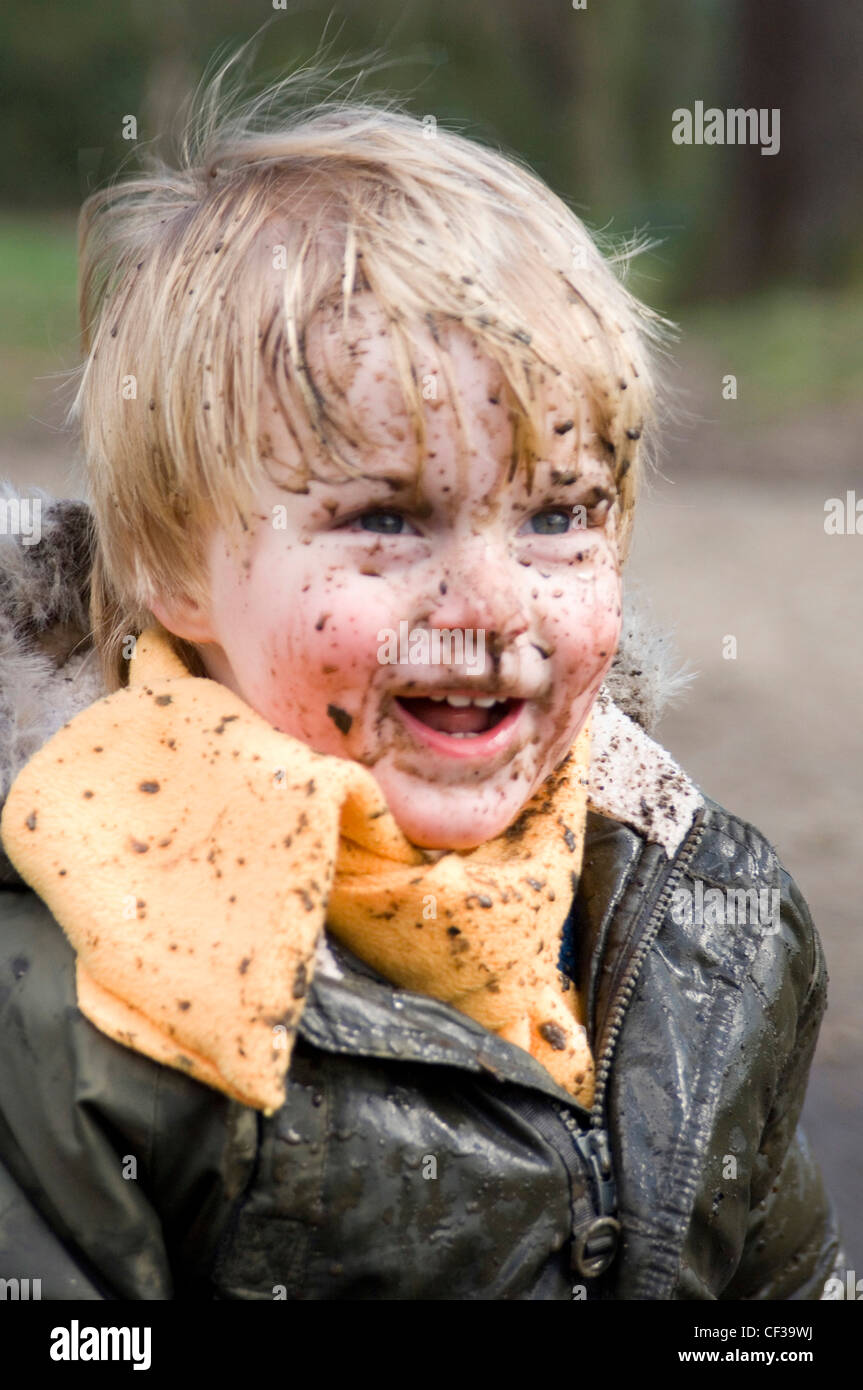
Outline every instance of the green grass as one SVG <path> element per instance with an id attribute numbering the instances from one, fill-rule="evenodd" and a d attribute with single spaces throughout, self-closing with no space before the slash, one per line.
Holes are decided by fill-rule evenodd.
<path id="1" fill-rule="evenodd" d="M 8 213 L 0 214 L 0 427 L 19 423 L 35 410 L 40 414 L 57 389 L 56 381 L 36 379 L 76 364 L 78 353 L 76 294 L 76 244 L 74 216 L 18 218 Z"/>
<path id="2" fill-rule="evenodd" d="M 765 419 L 818 406 L 840 405 L 860 398 L 863 381 L 863 289 L 828 292 L 787 288 L 730 304 L 697 306 L 679 312 L 684 341 L 693 340 L 715 363 L 720 374 L 733 373 L 738 379 L 738 400 L 743 414 L 752 419 Z"/>

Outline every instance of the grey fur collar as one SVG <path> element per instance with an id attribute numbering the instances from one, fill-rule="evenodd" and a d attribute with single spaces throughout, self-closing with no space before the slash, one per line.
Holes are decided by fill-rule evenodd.
<path id="1" fill-rule="evenodd" d="M 91 521 L 89 508 L 84 501 L 58 499 L 35 487 L 22 492 L 0 481 L 0 811 L 14 777 L 35 752 L 69 719 L 105 694 L 96 653 L 88 637 L 88 621 Z M 664 707 L 687 687 L 691 675 L 676 668 L 670 638 L 656 629 L 646 609 L 627 598 L 621 644 L 595 710 L 591 808 L 629 823 L 673 853 L 702 798 L 669 754 L 650 738 Z M 29 498 L 40 501 L 40 541 L 26 544 L 26 534 L 10 534 L 6 528 L 7 504 Z M 0 846 L 0 882 L 22 882 Z"/>

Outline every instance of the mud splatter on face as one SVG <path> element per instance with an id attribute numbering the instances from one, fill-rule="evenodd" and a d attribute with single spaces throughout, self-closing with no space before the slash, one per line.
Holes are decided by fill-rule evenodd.
<path id="1" fill-rule="evenodd" d="M 520 468 L 510 480 L 514 425 L 502 373 L 461 327 L 446 331 L 449 371 L 457 390 L 462 429 L 433 337 L 417 340 L 416 379 L 436 384 L 425 414 L 427 438 L 422 477 L 417 477 L 415 449 L 382 314 L 368 306 L 352 318 L 348 344 L 327 343 L 327 372 L 338 381 L 349 416 L 356 419 L 364 476 L 344 479 L 322 469 L 301 493 L 267 481 L 257 499 L 246 570 L 222 536 L 211 547 L 211 642 L 201 648 L 209 668 L 275 726 L 320 752 L 354 760 L 371 769 L 404 833 L 423 849 L 470 848 L 503 832 L 566 755 L 586 718 L 616 649 L 621 621 L 613 458 L 591 428 L 587 403 L 550 374 L 540 382 L 548 408 L 547 456 L 536 461 L 532 488 Z M 271 445 L 280 459 L 299 467 L 296 442 L 271 412 Z M 451 635 L 449 649 L 422 645 L 434 633 Z M 278 508 L 286 524 L 272 524 Z"/>

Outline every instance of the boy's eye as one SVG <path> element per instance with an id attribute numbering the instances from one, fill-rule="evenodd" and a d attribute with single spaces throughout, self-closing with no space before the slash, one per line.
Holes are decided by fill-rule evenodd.
<path id="1" fill-rule="evenodd" d="M 363 529 L 381 534 L 396 535 L 403 534 L 406 518 L 400 513 L 384 509 L 371 509 L 352 519 L 347 525 L 360 525 Z"/>
<path id="2" fill-rule="evenodd" d="M 571 519 L 571 514 L 568 510 L 560 508 L 549 508 L 535 514 L 529 519 L 537 534 L 547 535 L 560 534 L 565 534 L 569 529 Z"/>
<path id="3" fill-rule="evenodd" d="M 535 513 L 527 520 L 533 534 L 550 536 L 567 534 L 577 528 L 603 526 L 613 500 L 610 494 L 597 488 L 585 498 L 585 503 L 575 508 L 563 507 L 547 507 Z M 341 524 L 348 528 L 360 527 L 363 531 L 392 536 L 417 534 L 412 525 L 401 512 L 387 508 L 370 508 Z"/>
<path id="4" fill-rule="evenodd" d="M 577 529 L 590 528 L 600 528 L 604 525 L 613 500 L 609 494 L 597 490 L 597 494 L 591 494 L 583 503 L 572 508 L 546 508 L 534 514 L 529 520 L 535 534 L 546 535 L 561 535 Z"/>

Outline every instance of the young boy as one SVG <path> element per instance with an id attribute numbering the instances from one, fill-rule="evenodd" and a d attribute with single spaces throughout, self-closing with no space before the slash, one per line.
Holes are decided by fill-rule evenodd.
<path id="1" fill-rule="evenodd" d="M 88 199 L 81 221 L 81 315 L 87 353 L 76 403 L 90 479 L 91 505 L 46 503 L 41 544 L 3 539 L 4 766 L 0 1124 L 0 1275 L 41 1280 L 42 1298 L 818 1299 L 842 1259 L 833 1212 L 797 1124 L 826 997 L 824 954 L 804 901 L 761 834 L 705 797 L 648 733 L 662 699 L 662 652 L 621 616 L 621 575 L 654 393 L 651 344 L 662 325 L 627 293 L 578 220 L 531 172 L 500 154 L 375 103 L 321 104 L 286 120 L 260 115 L 274 93 L 223 121 L 216 82 L 180 169 L 158 167 Z"/>

